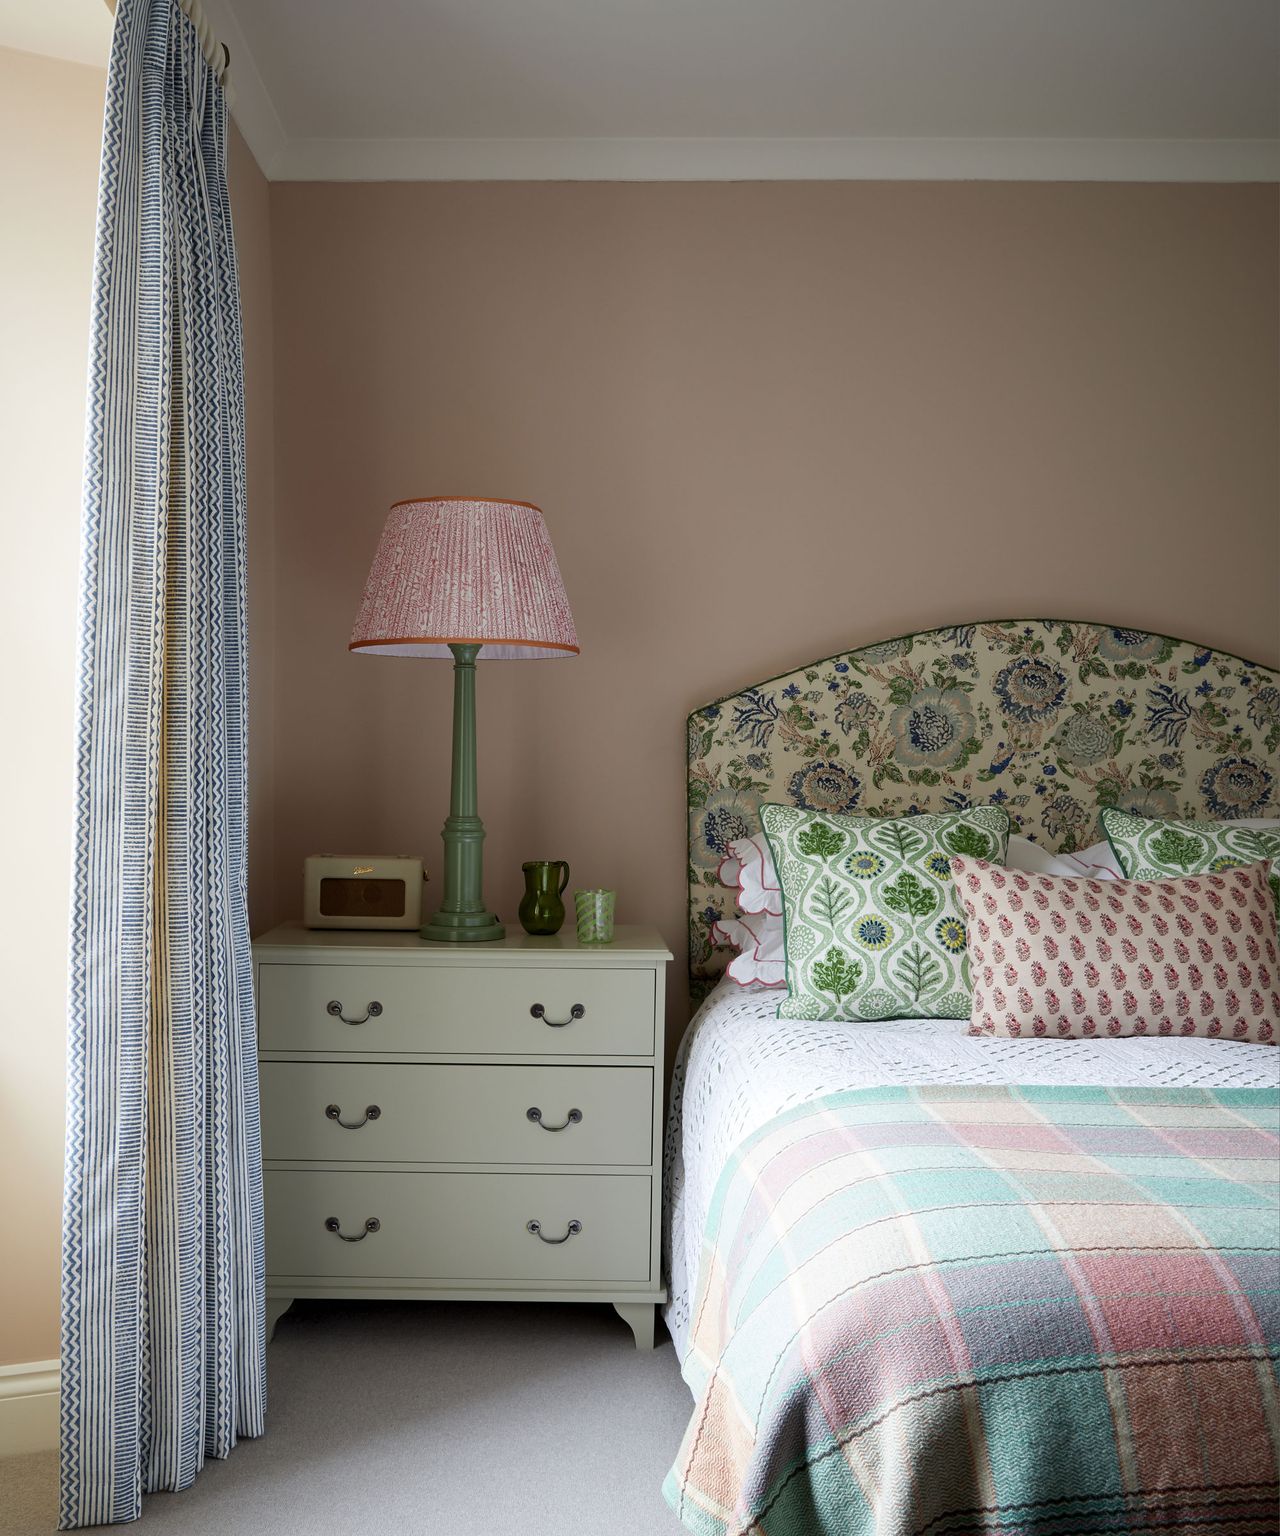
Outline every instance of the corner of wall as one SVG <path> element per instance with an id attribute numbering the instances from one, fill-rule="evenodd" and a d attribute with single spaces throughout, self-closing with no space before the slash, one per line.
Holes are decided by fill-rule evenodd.
<path id="1" fill-rule="evenodd" d="M 273 618 L 276 605 L 276 542 L 274 420 L 275 389 L 271 201 L 271 187 L 235 124 L 230 133 L 229 176 L 240 283 L 244 354 L 247 503 L 247 575 L 250 720 L 249 737 L 249 907 L 251 931 L 257 933 L 279 921 L 275 885 L 276 746 L 275 742 L 276 636 Z"/>

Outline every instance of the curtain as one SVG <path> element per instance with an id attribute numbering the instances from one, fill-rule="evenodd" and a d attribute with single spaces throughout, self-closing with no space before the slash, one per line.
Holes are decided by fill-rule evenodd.
<path id="1" fill-rule="evenodd" d="M 253 999 L 246 903 L 246 812 L 243 386 L 238 288 L 226 176 L 226 98 L 203 50 L 194 0 L 119 0 L 109 69 L 98 208 L 84 482 L 63 1252 L 60 1524 L 64 1528 L 138 1518 L 142 1492 L 188 1487 L 204 1462 L 263 1430 L 264 1357 L 262 1203 Z"/>

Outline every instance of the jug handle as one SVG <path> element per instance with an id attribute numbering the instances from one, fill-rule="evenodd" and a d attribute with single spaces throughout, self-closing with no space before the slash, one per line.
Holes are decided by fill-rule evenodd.
<path id="1" fill-rule="evenodd" d="M 562 876 L 559 887 L 558 894 L 563 895 L 570 878 L 570 868 L 566 861 L 557 861 L 558 865 L 562 872 Z"/>

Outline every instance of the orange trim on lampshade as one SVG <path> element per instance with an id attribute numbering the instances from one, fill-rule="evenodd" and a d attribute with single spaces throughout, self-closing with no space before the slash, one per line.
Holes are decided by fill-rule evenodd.
<path id="1" fill-rule="evenodd" d="M 580 646 L 555 642 L 505 637 L 495 637 L 484 640 L 473 637 L 454 637 L 408 636 L 404 637 L 391 637 L 349 642 L 348 649 L 352 651 L 395 645 L 450 645 L 459 644 L 476 645 L 480 647 L 506 645 L 561 651 L 571 654 L 580 654 Z"/>

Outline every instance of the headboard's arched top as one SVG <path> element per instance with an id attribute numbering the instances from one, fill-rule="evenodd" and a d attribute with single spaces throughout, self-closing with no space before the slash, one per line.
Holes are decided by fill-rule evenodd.
<path id="1" fill-rule="evenodd" d="M 758 806 L 769 799 L 840 812 L 894 815 L 950 810 L 991 800 L 1006 807 L 1017 830 L 1056 852 L 1082 848 L 1101 836 L 1097 813 L 1109 805 L 1149 814 L 1229 819 L 1280 814 L 1280 678 L 1274 670 L 1187 641 L 1130 629 L 1063 620 L 1009 620 L 946 627 L 884 641 L 803 666 L 698 709 L 688 719 L 690 963 L 695 999 L 719 976 L 730 953 L 712 943 L 711 924 L 733 906 L 716 873 L 728 841 L 759 831 Z"/>

